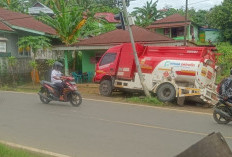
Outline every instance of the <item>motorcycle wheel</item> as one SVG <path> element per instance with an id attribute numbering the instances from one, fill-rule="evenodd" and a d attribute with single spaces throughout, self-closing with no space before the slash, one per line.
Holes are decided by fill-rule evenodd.
<path id="1" fill-rule="evenodd" d="M 47 104 L 51 101 L 47 99 L 41 96 L 40 95 L 40 99 L 42 103 Z M 48 91 L 46 90 L 41 90 L 40 93 L 48 97 Z"/>
<path id="2" fill-rule="evenodd" d="M 213 117 L 215 121 L 219 124 L 227 124 L 232 120 L 225 118 L 219 114 L 215 111 L 213 113 Z M 229 112 L 228 111 L 227 107 L 223 105 L 224 106 L 217 106 L 217 108 L 225 112 Z"/>
<path id="3" fill-rule="evenodd" d="M 70 101 L 70 102 L 73 106 L 78 107 L 82 102 L 82 98 L 79 92 L 74 92 L 71 94 Z"/>

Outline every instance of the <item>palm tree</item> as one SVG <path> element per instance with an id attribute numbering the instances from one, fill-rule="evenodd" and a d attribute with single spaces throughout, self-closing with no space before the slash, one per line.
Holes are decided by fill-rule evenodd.
<path id="1" fill-rule="evenodd" d="M 86 22 L 86 18 L 84 14 L 84 9 L 78 5 L 71 3 L 74 1 L 59 0 L 55 0 L 57 1 L 50 1 L 51 8 L 53 11 L 55 15 L 54 17 L 50 17 L 50 16 L 44 14 L 40 19 L 52 27 L 56 30 L 58 36 L 65 45 L 68 46 L 76 42 L 78 38 L 80 35 L 82 29 L 81 29 Z M 65 75 L 68 75 L 68 51 L 65 51 Z"/>
<path id="2" fill-rule="evenodd" d="M 158 0 L 153 3 L 153 0 L 149 1 L 151 2 L 146 2 L 146 4 L 141 8 L 137 7 L 133 8 L 136 9 L 131 13 L 135 18 L 136 16 L 136 22 L 135 20 L 136 25 L 142 26 L 145 27 L 149 25 L 155 21 L 159 18 L 162 17 L 157 9 L 157 6 Z"/>

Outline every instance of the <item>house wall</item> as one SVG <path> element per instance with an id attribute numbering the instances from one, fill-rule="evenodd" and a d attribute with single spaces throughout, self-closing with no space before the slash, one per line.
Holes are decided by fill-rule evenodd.
<path id="1" fill-rule="evenodd" d="M 9 68 L 7 66 L 7 57 L 11 56 L 15 56 L 16 57 L 18 62 L 16 72 L 19 73 L 29 73 L 31 70 L 31 66 L 29 65 L 29 61 L 31 61 L 31 56 L 23 56 L 19 54 L 18 47 L 18 43 L 17 45 L 19 38 L 20 38 L 24 36 L 28 36 L 32 35 L 35 36 L 35 34 L 30 33 L 22 31 L 8 32 L 4 31 L 0 31 L 0 37 L 3 37 L 9 40 L 6 41 L 6 48 L 7 54 L 9 53 L 9 55 L 4 55 L 6 54 L 0 53 L 0 66 L 5 68 L 1 68 L 0 72 L 2 72 L 8 70 L 9 72 Z M 49 50 L 44 54 L 43 55 L 42 50 L 39 50 L 38 54 L 38 58 L 35 59 L 49 59 L 55 56 L 57 56 L 55 52 L 51 52 L 51 50 Z M 33 53 L 32 56 L 33 58 Z"/>
<path id="2" fill-rule="evenodd" d="M 187 39 L 190 41 L 192 41 L 192 35 L 190 31 L 191 30 L 190 27 L 193 26 L 194 34 L 194 39 L 195 37 L 194 41 L 199 41 L 199 33 L 198 26 L 197 26 L 193 24 L 190 25 L 192 26 L 188 26 L 187 31 L 188 32 Z"/>
<path id="3" fill-rule="evenodd" d="M 220 39 L 219 40 L 221 33 L 220 35 L 220 31 L 205 31 L 205 41 L 207 41 L 208 43 L 209 40 L 214 43 L 219 41 Z"/>
<path id="4" fill-rule="evenodd" d="M 13 57 L 14 56 L 17 55 L 18 49 L 17 45 L 18 39 L 18 35 L 15 33 L 10 33 L 0 32 L 0 36 L 8 39 L 6 42 L 6 50 L 9 54 L 9 51 Z"/>
<path id="5" fill-rule="evenodd" d="M 160 34 L 164 35 L 164 29 L 162 28 L 158 29 L 155 29 L 155 32 Z"/>
<path id="6" fill-rule="evenodd" d="M 94 57 L 95 57 L 96 52 L 94 51 L 83 51 L 82 54 L 82 72 L 95 72 L 95 63 L 91 63 L 91 59 Z"/>

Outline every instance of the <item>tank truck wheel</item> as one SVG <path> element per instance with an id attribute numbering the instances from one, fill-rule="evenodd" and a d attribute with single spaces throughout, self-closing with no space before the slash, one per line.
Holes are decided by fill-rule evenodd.
<path id="1" fill-rule="evenodd" d="M 102 81 L 101 82 L 99 88 L 100 94 L 104 96 L 111 96 L 112 92 L 112 87 L 113 89 L 112 84 L 110 80 L 104 80 Z"/>
<path id="2" fill-rule="evenodd" d="M 159 86 L 156 93 L 157 95 L 157 97 L 160 101 L 165 102 L 170 102 L 174 100 L 176 96 L 176 92 L 175 88 L 172 84 L 168 83 L 164 83 L 160 85 Z"/>
<path id="3" fill-rule="evenodd" d="M 213 113 L 213 117 L 215 121 L 219 124 L 227 124 L 231 121 L 229 119 L 225 118 L 219 114 L 215 111 Z M 218 106 L 217 108 L 225 112 L 228 112 L 226 107 L 224 106 Z"/>

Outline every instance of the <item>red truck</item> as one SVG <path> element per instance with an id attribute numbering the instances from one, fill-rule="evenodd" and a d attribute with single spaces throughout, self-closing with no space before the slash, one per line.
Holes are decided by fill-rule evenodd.
<path id="1" fill-rule="evenodd" d="M 217 101 L 216 84 L 215 86 L 216 72 L 217 70 L 215 53 L 213 52 L 213 48 L 207 47 L 168 47 L 146 46 L 136 43 L 136 47 L 137 53 L 146 85 L 151 93 L 155 93 L 160 101 L 168 102 L 178 98 L 178 100 L 185 99 L 185 97 L 192 98 L 197 101 L 203 101 L 210 104 L 215 104 Z M 107 50 L 100 60 L 97 64 L 94 78 L 94 82 L 100 84 L 99 89 L 101 94 L 105 96 L 110 96 L 114 90 L 127 90 L 129 89 L 133 91 L 142 90 L 142 88 L 136 68 L 134 59 L 132 46 L 129 42 L 121 45 L 115 46 Z"/>

